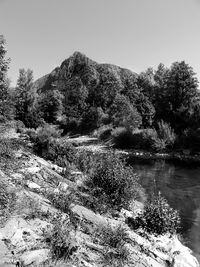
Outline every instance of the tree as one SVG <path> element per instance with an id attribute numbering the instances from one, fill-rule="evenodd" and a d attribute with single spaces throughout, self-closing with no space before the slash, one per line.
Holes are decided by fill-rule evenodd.
<path id="1" fill-rule="evenodd" d="M 63 106 L 62 102 L 63 98 L 62 94 L 57 90 L 56 89 L 54 90 L 49 90 L 43 93 L 40 97 L 38 101 L 36 109 L 37 109 L 40 114 L 40 115 L 46 122 L 51 123 L 55 123 L 59 115 L 61 115 L 63 111 Z"/>
<path id="2" fill-rule="evenodd" d="M 6 55 L 7 51 L 5 46 L 6 44 L 5 40 L 3 35 L 0 35 L 0 115 L 1 119 L 5 120 L 6 119 L 11 119 L 13 114 L 13 107 L 10 95 L 8 90 L 9 85 L 7 77 L 7 73 L 9 66 L 10 59 L 6 59 Z"/>
<path id="3" fill-rule="evenodd" d="M 17 82 L 15 98 L 15 99 L 16 119 L 19 120 L 24 121 L 22 122 L 26 123 L 27 117 L 27 115 L 29 111 L 30 102 L 30 98 L 29 96 L 30 90 L 33 84 L 33 71 L 29 69 L 28 70 L 22 69 L 20 69 L 19 72 L 19 76 Z"/>
<path id="4" fill-rule="evenodd" d="M 117 94 L 110 109 L 111 121 L 113 122 L 114 126 L 123 126 L 130 129 L 138 128 L 141 124 L 142 123 L 142 119 L 140 115 L 137 110 L 137 108 L 133 106 L 127 98 L 123 95 Z"/>
<path id="5" fill-rule="evenodd" d="M 166 114 L 167 120 L 173 127 L 175 129 L 180 132 L 187 127 L 190 123 L 191 118 L 194 114 L 194 111 L 196 104 L 197 99 L 199 99 L 198 86 L 198 81 L 193 70 L 191 66 L 190 66 L 183 61 L 181 62 L 177 62 L 173 63 L 169 71 L 167 79 L 167 83 L 166 102 L 167 102 L 166 109 Z"/>

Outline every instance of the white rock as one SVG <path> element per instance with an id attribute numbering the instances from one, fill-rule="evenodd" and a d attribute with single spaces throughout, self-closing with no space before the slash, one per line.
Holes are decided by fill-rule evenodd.
<path id="1" fill-rule="evenodd" d="M 37 184 L 33 182 L 29 181 L 28 180 L 27 185 L 30 189 L 33 189 L 38 190 L 42 188 Z"/>
<path id="2" fill-rule="evenodd" d="M 29 173 L 34 174 L 40 171 L 41 169 L 42 168 L 36 166 L 34 167 L 30 167 L 26 169 Z"/>
<path id="3" fill-rule="evenodd" d="M 25 266 L 32 264 L 34 264 L 34 266 L 37 266 L 42 263 L 48 259 L 49 251 L 48 249 L 37 249 L 39 250 L 28 251 L 26 252 L 22 255 L 20 260 L 22 261 Z"/>

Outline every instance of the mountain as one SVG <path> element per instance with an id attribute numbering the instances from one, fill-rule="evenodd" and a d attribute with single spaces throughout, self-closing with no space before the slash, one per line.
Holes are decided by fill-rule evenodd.
<path id="1" fill-rule="evenodd" d="M 34 88 L 38 92 L 51 89 L 53 87 L 58 86 L 58 90 L 62 88 L 63 92 L 67 87 L 68 83 L 73 79 L 79 78 L 82 84 L 87 87 L 88 90 L 93 90 L 100 85 L 106 85 L 108 82 L 108 80 L 111 81 L 122 90 L 125 88 L 127 83 L 134 82 L 137 76 L 137 74 L 127 69 L 122 68 L 118 66 L 110 64 L 100 64 L 90 59 L 83 54 L 79 52 L 74 52 L 74 54 L 67 59 L 63 61 L 60 67 L 55 68 L 51 73 L 42 77 L 35 81 Z"/>
<path id="2" fill-rule="evenodd" d="M 137 81 L 138 75 L 130 70 L 111 64 L 100 64 L 90 59 L 80 52 L 76 52 L 71 56 L 62 62 L 61 66 L 56 68 L 49 74 L 35 81 L 32 91 L 32 95 L 42 104 L 43 119 L 48 122 L 54 123 L 57 119 L 56 111 L 62 119 L 62 123 L 69 129 L 93 130 L 105 124 L 111 124 L 115 127 L 122 126 L 126 124 L 131 125 L 136 128 L 142 124 L 144 125 L 150 121 L 154 113 L 154 108 L 151 103 L 138 86 Z M 50 110 L 54 108 L 57 104 L 57 110 L 52 114 Z M 54 105 L 48 106 L 49 102 L 54 102 Z M 59 103 L 62 102 L 62 107 Z"/>

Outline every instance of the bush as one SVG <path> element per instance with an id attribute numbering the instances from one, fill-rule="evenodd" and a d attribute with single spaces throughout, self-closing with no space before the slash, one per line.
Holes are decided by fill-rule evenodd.
<path id="1" fill-rule="evenodd" d="M 59 215 L 54 219 L 53 224 L 53 228 L 48 231 L 47 230 L 44 234 L 44 241 L 49 245 L 51 253 L 52 259 L 56 261 L 59 260 L 70 260 L 75 252 L 77 251 L 78 247 L 78 243 L 76 238 L 76 234 L 73 226 L 68 218 L 63 219 L 62 216 L 63 215 Z"/>
<path id="2" fill-rule="evenodd" d="M 175 142 L 176 136 L 174 131 L 169 124 L 161 120 L 158 124 L 158 131 L 157 129 L 158 136 L 162 141 L 163 139 L 163 143 L 165 143 L 167 148 L 173 148 L 173 146 Z"/>
<path id="3" fill-rule="evenodd" d="M 133 135 L 131 130 L 124 127 L 116 127 L 112 132 L 112 140 L 115 148 L 120 148 L 122 149 L 134 147 L 136 143 Z"/>
<path id="4" fill-rule="evenodd" d="M 18 133 L 23 133 L 25 130 L 25 126 L 23 122 L 21 121 L 16 121 L 15 126 L 17 134 Z"/>
<path id="5" fill-rule="evenodd" d="M 14 157 L 13 152 L 13 145 L 11 141 L 11 140 L 3 138 L 4 139 L 0 139 L 0 158 L 4 158 L 8 159 L 8 158 L 10 159 Z"/>
<path id="6" fill-rule="evenodd" d="M 91 194 L 95 197 L 100 198 L 106 204 L 108 208 L 110 207 L 117 208 L 126 207 L 130 204 L 131 200 L 137 198 L 140 190 L 140 186 L 138 184 L 138 178 L 131 167 L 127 167 L 120 159 L 115 153 L 111 152 L 110 153 L 99 155 L 94 168 L 90 173 L 88 178 L 85 182 L 87 186 L 91 189 Z"/>
<path id="7" fill-rule="evenodd" d="M 170 207 L 165 198 L 163 197 L 159 194 L 158 196 L 153 196 L 153 198 L 145 204 L 143 213 L 137 217 L 138 218 L 132 220 L 131 226 L 135 229 L 141 227 L 147 231 L 149 233 L 151 233 L 161 235 L 167 233 L 171 233 L 171 234 L 175 233 L 179 230 L 180 226 L 180 219 L 179 215 L 177 211 Z"/>
<path id="8" fill-rule="evenodd" d="M 94 242 L 104 247 L 103 250 L 102 261 L 105 265 L 103 266 L 125 266 L 129 261 L 130 252 L 128 248 L 127 249 L 126 244 L 128 240 L 128 235 L 126 231 L 123 227 L 122 225 L 113 226 L 107 225 L 109 226 L 106 226 L 95 229 L 94 240 Z"/>
<path id="9" fill-rule="evenodd" d="M 4 181 L 0 180 L 0 222 L 2 223 L 1 219 L 5 219 L 10 216 L 12 212 L 14 209 L 16 203 L 17 197 L 15 191 L 14 193 L 14 189 L 8 188 L 8 186 Z"/>
<path id="10" fill-rule="evenodd" d="M 200 128 L 199 128 L 195 130 L 191 129 L 187 129 L 183 131 L 182 135 L 178 138 L 177 143 L 177 147 L 180 147 L 184 149 L 189 149 L 193 152 L 200 152 Z"/>
<path id="11" fill-rule="evenodd" d="M 96 164 L 96 160 L 97 156 L 93 155 L 93 153 L 89 151 L 83 150 L 81 151 L 77 151 L 75 159 L 75 164 L 79 170 L 87 174 L 88 174 L 94 170 Z"/>
<path id="12" fill-rule="evenodd" d="M 108 140 L 111 137 L 112 127 L 108 125 L 103 125 L 103 126 L 94 131 L 94 136 L 95 136 L 101 140 L 104 141 Z"/>
<path id="13" fill-rule="evenodd" d="M 71 212 L 70 206 L 74 200 L 75 195 L 74 192 L 69 193 L 63 192 L 57 192 L 59 193 L 52 192 L 48 192 L 47 195 L 47 197 L 51 202 L 54 207 L 61 210 L 61 211 L 65 213 L 70 214 Z"/>
<path id="14" fill-rule="evenodd" d="M 75 158 L 75 149 L 72 143 L 62 140 L 54 139 L 50 139 L 47 145 L 47 149 L 45 155 L 44 153 L 44 157 L 57 163 L 59 166 L 64 167 L 65 167 L 66 161 L 71 162 L 69 163 L 74 162 Z"/>

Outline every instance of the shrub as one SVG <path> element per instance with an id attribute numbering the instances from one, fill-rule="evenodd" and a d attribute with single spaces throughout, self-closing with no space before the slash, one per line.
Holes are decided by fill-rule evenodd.
<path id="1" fill-rule="evenodd" d="M 186 149 L 191 149 L 193 153 L 194 152 L 199 152 L 200 150 L 200 128 L 199 128 L 195 130 L 191 129 L 185 129 L 182 134 L 178 139 L 177 142 L 177 146 Z"/>
<path id="2" fill-rule="evenodd" d="M 3 138 L 4 139 L 0 139 L 0 158 L 7 158 L 7 159 L 9 158 L 10 159 L 14 157 L 13 152 L 13 145 L 11 141 L 11 140 Z"/>
<path id="3" fill-rule="evenodd" d="M 158 196 L 153 196 L 153 198 L 145 204 L 143 213 L 140 215 L 134 220 L 132 220 L 132 227 L 135 228 L 141 227 L 145 229 L 148 233 L 152 233 L 160 235 L 167 233 L 171 233 L 172 234 L 177 232 L 180 226 L 180 219 L 179 215 L 177 211 L 170 207 L 165 198 L 163 197 L 159 194 Z"/>
<path id="4" fill-rule="evenodd" d="M 39 128 L 35 131 L 31 129 L 28 133 L 31 139 L 34 143 L 34 151 L 38 154 L 47 159 L 59 163 L 60 166 L 65 167 L 66 160 L 67 161 L 72 163 L 75 159 L 75 151 L 74 146 L 70 143 L 66 141 L 57 139 L 60 135 L 62 133 L 53 126 L 45 124 L 45 126 Z"/>
<path id="5" fill-rule="evenodd" d="M 96 161 L 96 157 L 92 152 L 84 150 L 80 150 L 76 152 L 75 160 L 75 164 L 79 170 L 87 174 L 88 174 L 93 171 L 94 167 L 95 169 Z"/>
<path id="6" fill-rule="evenodd" d="M 74 162 L 75 158 L 75 149 L 72 143 L 62 140 L 54 139 L 50 139 L 47 145 L 47 150 L 45 156 L 44 154 L 45 158 L 46 158 L 50 160 L 55 161 L 60 164 L 57 164 L 62 167 L 66 167 L 65 166 L 66 161 L 71 162 L 69 163 Z"/>
<path id="7" fill-rule="evenodd" d="M 116 127 L 112 132 L 112 139 L 114 146 L 114 147 L 124 149 L 122 148 L 127 148 L 134 147 L 136 142 L 135 141 L 131 130 L 124 127 Z"/>
<path id="8" fill-rule="evenodd" d="M 10 215 L 14 209 L 16 203 L 17 197 L 17 196 L 13 189 L 9 188 L 8 187 L 8 186 L 4 181 L 0 180 L 0 220 L 5 219 L 10 216 Z M 2 222 L 1 220 L 0 222 Z"/>
<path id="9" fill-rule="evenodd" d="M 169 124 L 161 120 L 158 124 L 158 131 L 157 129 L 158 136 L 162 141 L 163 139 L 163 143 L 165 143 L 167 148 L 173 148 L 173 146 L 175 142 L 176 136 L 174 131 Z"/>
<path id="10" fill-rule="evenodd" d="M 65 213 L 69 214 L 71 213 L 71 209 L 70 206 L 75 199 L 75 192 L 65 192 L 59 191 L 61 192 L 49 192 L 47 193 L 47 197 L 51 202 L 54 207 L 60 210 Z"/>
<path id="11" fill-rule="evenodd" d="M 112 127 L 108 125 L 104 125 L 102 126 L 96 130 L 94 132 L 94 136 L 95 136 L 101 140 L 104 141 L 108 140 L 111 137 Z"/>
<path id="12" fill-rule="evenodd" d="M 100 155 L 99 155 L 94 168 L 93 169 L 88 178 L 85 182 L 87 186 L 91 189 L 91 193 L 94 197 L 101 198 L 103 202 L 107 204 L 107 207 L 114 207 L 119 208 L 123 206 L 127 207 L 132 199 L 137 198 L 140 188 L 137 181 L 138 179 L 132 168 L 125 165 L 115 153 L 112 152 Z"/>
<path id="13" fill-rule="evenodd" d="M 62 215 L 59 215 L 54 219 L 53 224 L 53 228 L 48 231 L 47 230 L 44 234 L 44 241 L 49 245 L 51 253 L 52 259 L 57 261 L 58 260 L 70 260 L 70 259 L 77 250 L 78 248 L 78 243 L 76 238 L 76 234 L 74 230 L 74 228 L 69 219 L 70 218 L 62 218 Z"/>
<path id="14" fill-rule="evenodd" d="M 128 248 L 127 249 L 126 244 L 128 240 L 128 235 L 126 231 L 123 227 L 122 225 L 113 226 L 107 225 L 109 226 L 106 226 L 95 229 L 94 240 L 94 242 L 96 242 L 104 247 L 103 250 L 103 254 L 101 258 L 101 260 L 105 265 L 106 266 L 125 266 L 129 261 L 130 252 Z"/>
<path id="15" fill-rule="evenodd" d="M 16 121 L 15 126 L 17 134 L 18 133 L 23 133 L 25 130 L 25 126 L 23 122 L 21 121 Z"/>
<path id="16" fill-rule="evenodd" d="M 55 128 L 56 127 L 48 124 L 45 124 L 44 126 L 37 128 L 35 137 L 34 135 L 33 137 L 34 145 L 34 149 L 36 153 L 43 156 L 44 153 L 46 153 L 48 146 L 49 142 L 52 138 L 56 138 L 60 136 L 61 132 Z"/>

